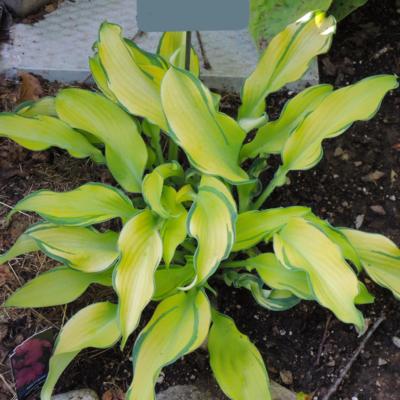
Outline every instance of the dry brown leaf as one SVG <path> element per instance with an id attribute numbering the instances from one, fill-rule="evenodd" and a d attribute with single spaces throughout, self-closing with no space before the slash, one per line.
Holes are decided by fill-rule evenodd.
<path id="1" fill-rule="evenodd" d="M 28 73 L 21 73 L 20 75 L 21 81 L 21 85 L 19 89 L 18 104 L 25 101 L 38 100 L 43 94 L 43 89 L 41 85 L 39 80 L 34 76 Z"/>
<path id="2" fill-rule="evenodd" d="M 121 389 L 108 389 L 102 396 L 102 400 L 124 400 L 124 394 Z"/>
<path id="3" fill-rule="evenodd" d="M 14 279 L 14 276 L 9 266 L 7 265 L 0 265 L 0 287 L 2 287 L 5 283 L 10 281 L 10 280 Z"/>

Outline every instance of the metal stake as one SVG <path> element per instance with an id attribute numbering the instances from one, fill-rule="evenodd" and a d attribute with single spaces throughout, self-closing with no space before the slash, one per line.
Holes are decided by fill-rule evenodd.
<path id="1" fill-rule="evenodd" d="M 185 62 L 185 69 L 189 71 L 190 71 L 191 55 L 191 43 L 192 33 L 191 31 L 187 31 L 186 34 L 186 43 Z"/>

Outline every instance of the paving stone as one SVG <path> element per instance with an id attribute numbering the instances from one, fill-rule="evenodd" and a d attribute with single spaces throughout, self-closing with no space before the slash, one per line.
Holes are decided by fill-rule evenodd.
<path id="1" fill-rule="evenodd" d="M 26 71 L 36 73 L 48 79 L 68 82 L 85 80 L 88 76 L 88 58 L 92 53 L 92 45 L 97 39 L 99 25 L 105 20 L 119 24 L 123 27 L 125 36 L 132 38 L 138 33 L 136 18 L 136 0 L 75 0 L 74 2 L 64 1 L 58 9 L 48 15 L 42 20 L 32 25 L 16 24 L 11 31 L 12 39 L 9 43 L 3 45 L 0 51 L 0 71 L 12 76 L 19 71 Z M 211 69 L 202 68 L 201 75 L 206 84 L 214 88 L 239 91 L 244 79 L 254 70 L 258 57 L 258 53 L 247 30 L 235 31 L 201 32 L 206 55 L 211 65 Z M 146 33 L 135 40 L 138 44 L 148 51 L 155 51 L 161 33 Z M 308 84 L 318 84 L 318 65 L 314 62 L 309 71 L 303 78 L 300 83 L 289 87 L 295 90 L 302 88 Z M 199 48 L 197 36 L 193 34 L 193 43 L 204 65 Z"/>
<path id="2" fill-rule="evenodd" d="M 80 389 L 82 390 L 77 390 L 58 395 L 52 396 L 52 400 L 99 400 L 99 398 L 96 393 L 92 390 L 88 389 Z"/>
<path id="3" fill-rule="evenodd" d="M 19 17 L 24 17 L 36 11 L 46 4 L 50 2 L 50 0 L 3 0 L 4 2 L 10 10 Z"/>

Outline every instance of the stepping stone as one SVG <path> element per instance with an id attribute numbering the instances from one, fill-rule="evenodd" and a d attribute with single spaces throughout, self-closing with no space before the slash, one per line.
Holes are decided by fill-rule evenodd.
<path id="1" fill-rule="evenodd" d="M 119 24 L 124 28 L 124 36 L 134 39 L 140 46 L 149 51 L 155 51 L 161 33 L 145 33 L 139 36 L 136 20 L 136 0 L 75 0 L 74 2 L 66 1 L 61 4 L 58 9 L 48 15 L 42 20 L 32 25 L 18 24 L 12 28 L 10 43 L 3 44 L 0 53 L 0 71 L 14 77 L 19 70 L 35 73 L 47 79 L 68 82 L 85 80 L 89 77 L 88 58 L 92 53 L 92 45 L 97 40 L 99 25 L 105 20 Z M 206 70 L 204 55 L 201 51 L 197 35 L 193 34 L 193 44 L 200 56 L 202 67 L 201 75 L 207 85 L 214 88 L 239 91 L 245 79 L 255 67 L 258 59 L 258 52 L 247 30 L 237 31 L 200 32 L 206 57 L 212 68 Z M 304 87 L 308 84 L 318 84 L 318 68 L 315 62 L 299 84 L 289 87 L 296 90 Z"/>

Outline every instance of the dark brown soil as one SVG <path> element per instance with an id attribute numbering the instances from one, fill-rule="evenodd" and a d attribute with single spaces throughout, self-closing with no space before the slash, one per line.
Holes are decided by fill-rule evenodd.
<path id="1" fill-rule="evenodd" d="M 386 98 L 378 115 L 369 122 L 357 123 L 342 136 L 325 143 L 325 158 L 317 167 L 309 171 L 290 174 L 290 185 L 277 190 L 268 201 L 268 207 L 298 204 L 310 206 L 320 216 L 339 226 L 361 226 L 363 230 L 383 233 L 400 245 L 400 92 L 397 91 Z M 217 282 L 212 283 L 220 291 L 216 302 L 219 308 L 234 318 L 239 328 L 253 340 L 264 356 L 271 378 L 295 390 L 314 394 L 320 400 L 361 342 L 353 328 L 338 321 L 315 303 L 304 302 L 292 310 L 281 313 L 273 313 L 259 308 L 247 292 L 224 287 Z M 400 74 L 400 3 L 393 0 L 370 0 L 368 4 L 340 23 L 330 54 L 320 59 L 321 81 L 343 86 L 373 74 L 385 72 Z M 350 370 L 349 374 L 332 399 L 400 400 L 400 351 L 393 343 L 393 337 L 400 337 L 400 317 L 399 304 L 388 291 L 379 288 L 365 278 L 370 291 L 376 295 L 375 305 L 361 307 L 364 313 L 372 322 L 382 315 L 386 317 Z M 66 190 L 91 180 L 113 182 L 107 171 L 84 162 L 68 158 L 64 153 L 55 150 L 41 153 L 31 153 L 5 140 L 0 140 L 0 223 L 9 208 L 25 195 L 40 188 Z M 72 305 L 34 311 L 0 310 L 0 374 L 7 382 L 11 382 L 7 356 L 14 346 L 35 332 L 49 326 L 58 327 L 77 310 L 89 302 L 109 298 L 113 295 L 104 289 L 92 288 L 88 293 Z M 75 361 L 61 380 L 58 390 L 91 387 L 101 394 L 110 389 L 126 389 L 131 379 L 131 365 L 128 353 L 121 354 L 117 348 L 107 351 L 91 350 L 84 353 Z M 224 400 L 224 396 L 217 390 L 210 371 L 206 352 L 199 350 L 164 370 L 158 388 L 162 389 L 175 384 L 199 384 L 215 389 L 215 400 Z M 52 265 L 44 256 L 32 255 L 12 262 L 0 276 L 0 302 L 23 283 Z M 32 221 L 22 215 L 14 218 L 10 226 L 0 227 L 0 250 L 7 248 Z M 15 105 L 18 82 L 3 82 L 0 86 L 0 109 L 9 110 Z M 269 102 L 270 115 L 277 116 L 284 103 L 291 94 L 284 93 L 273 97 Z M 237 105 L 238 96 L 226 95 L 223 100 L 223 109 L 230 114 Z M 12 390 L 0 380 L 0 400 L 11 398 Z M 54 93 L 60 86 L 44 84 L 45 93 Z"/>

